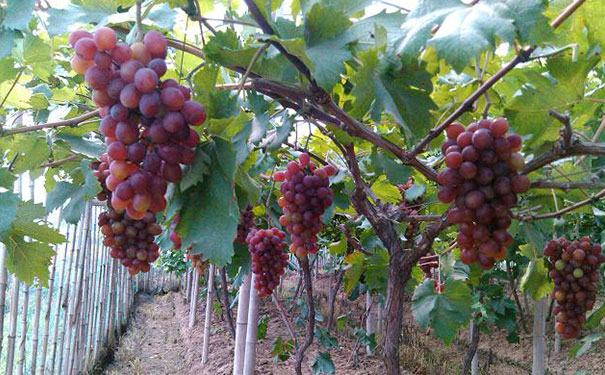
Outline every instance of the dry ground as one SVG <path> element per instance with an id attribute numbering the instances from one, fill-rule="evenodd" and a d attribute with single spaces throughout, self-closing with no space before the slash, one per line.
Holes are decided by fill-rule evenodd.
<path id="1" fill-rule="evenodd" d="M 152 296 L 145 294 L 138 295 L 136 305 L 130 325 L 114 355 L 114 360 L 103 372 L 108 375 L 129 374 L 146 374 L 230 375 L 232 371 L 233 344 L 226 322 L 222 320 L 220 314 L 213 316 L 209 353 L 209 363 L 203 367 L 201 363 L 202 329 L 205 304 L 202 299 L 197 311 L 198 323 L 193 329 L 188 329 L 189 305 L 184 303 L 181 293 L 172 293 Z M 410 311 L 406 311 L 404 325 L 405 343 L 402 348 L 402 366 L 405 375 L 443 375 L 457 374 L 465 351 L 466 333 L 462 333 L 452 345 L 446 347 L 427 332 L 420 332 L 413 322 Z M 351 332 L 353 328 L 359 326 L 363 310 L 361 299 L 354 302 L 348 301 L 343 294 L 338 296 L 336 315 L 350 312 L 345 328 L 334 333 L 341 347 L 330 351 L 338 374 L 355 375 L 384 375 L 383 363 L 375 356 L 368 356 L 363 348 L 359 348 Z M 503 333 L 493 332 L 489 337 L 483 333 L 480 345 L 480 362 L 481 374 L 498 375 L 531 374 L 531 336 L 522 336 L 519 344 L 506 344 Z M 293 375 L 292 359 L 285 362 L 275 362 L 271 356 L 272 341 L 279 336 L 287 340 L 288 334 L 277 310 L 270 299 L 262 299 L 260 314 L 269 316 L 267 337 L 259 341 L 257 349 L 257 375 Z M 551 375 L 604 375 L 605 343 L 598 342 L 590 352 L 579 359 L 569 360 L 566 355 L 572 343 L 564 343 L 562 352 L 556 356 L 552 350 L 552 338 L 548 337 L 547 366 Z M 327 292 L 330 287 L 326 276 L 315 281 L 316 293 L 321 309 L 326 309 Z M 316 340 L 307 352 L 306 374 L 311 374 L 309 367 L 319 348 Z M 283 295 L 294 288 L 295 278 L 286 280 Z M 304 336 L 302 327 L 298 331 L 299 337 Z M 289 307 L 289 301 L 284 301 L 284 306 Z"/>

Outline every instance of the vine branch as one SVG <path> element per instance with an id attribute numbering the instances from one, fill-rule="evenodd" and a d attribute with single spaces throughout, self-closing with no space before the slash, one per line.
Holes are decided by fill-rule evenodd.
<path id="1" fill-rule="evenodd" d="M 77 126 L 81 123 L 89 119 L 99 115 L 101 109 L 98 109 L 93 111 L 85 113 L 79 116 L 64 120 L 30 126 L 4 130 L 0 135 L 0 137 L 17 134 L 51 128 L 55 128 L 67 126 L 71 126 L 72 127 Z"/>

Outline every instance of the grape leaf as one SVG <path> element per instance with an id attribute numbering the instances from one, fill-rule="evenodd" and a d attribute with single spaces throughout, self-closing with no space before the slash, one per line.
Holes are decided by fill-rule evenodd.
<path id="1" fill-rule="evenodd" d="M 393 159 L 391 155 L 383 151 L 380 151 L 374 147 L 371 157 L 372 166 L 380 173 L 381 171 L 386 174 L 387 178 L 395 184 L 405 184 L 408 180 L 413 168 L 402 164 L 397 160 Z"/>
<path id="2" fill-rule="evenodd" d="M 544 258 L 538 258 L 540 259 L 531 260 L 520 282 L 520 290 L 525 293 L 533 299 L 537 301 L 549 294 L 553 287 L 553 283 L 548 276 L 548 269 L 544 263 Z"/>
<path id="3" fill-rule="evenodd" d="M 423 330 L 430 325 L 436 335 L 448 345 L 454 339 L 458 329 L 462 327 L 468 323 L 471 317 L 472 309 L 472 299 L 469 288 L 462 281 L 449 279 L 444 282 L 444 293 L 438 293 L 435 289 L 433 279 L 428 279 L 416 287 L 412 300 L 412 312 L 415 320 Z"/>
<path id="4" fill-rule="evenodd" d="M 359 281 L 364 270 L 364 255 L 358 252 L 349 254 L 345 257 L 344 262 L 347 266 L 344 277 L 345 290 L 349 295 L 355 286 Z"/>
<path id="5" fill-rule="evenodd" d="M 376 250 L 369 258 L 367 262 L 366 268 L 364 271 L 364 279 L 369 289 L 377 290 L 384 294 L 386 291 L 388 272 L 388 266 L 390 257 L 388 251 L 383 248 L 376 248 Z"/>
<path id="6" fill-rule="evenodd" d="M 4 241 L 6 246 L 7 254 L 6 266 L 11 273 L 16 275 L 19 280 L 24 282 L 29 285 L 33 284 L 34 278 L 38 278 L 38 280 L 42 286 L 47 286 L 49 274 L 48 269 L 55 252 L 48 244 L 39 242 L 26 242 L 23 238 L 19 237 L 8 236 Z"/>
<path id="7" fill-rule="evenodd" d="M 437 108 L 430 96 L 432 89 L 429 74 L 420 67 L 404 67 L 398 71 L 392 71 L 392 68 L 381 63 L 376 48 L 359 54 L 358 58 L 363 65 L 351 77 L 351 81 L 355 86 L 351 93 L 354 97 L 352 115 L 356 117 L 362 117 L 369 112 L 373 120 L 379 121 L 383 110 L 392 115 L 396 122 L 417 137 L 421 137 L 432 122 L 430 111 Z"/>
<path id="8" fill-rule="evenodd" d="M 211 170 L 208 178 L 191 188 L 187 191 L 185 201 L 189 203 L 181 209 L 179 225 L 177 227 L 182 239 L 184 248 L 192 244 L 196 246 L 193 253 L 201 253 L 204 258 L 221 267 L 229 263 L 234 253 L 233 242 L 237 232 L 237 226 L 239 218 L 239 211 L 234 193 L 234 181 L 236 154 L 230 143 L 217 137 L 214 141 L 214 147 L 211 154 L 212 158 Z"/>
<path id="9" fill-rule="evenodd" d="M 518 36 L 521 40 L 535 39 L 544 35 L 532 33 L 533 28 L 542 27 L 546 24 L 546 19 L 542 14 L 545 3 L 541 0 L 501 0 L 481 1 L 469 5 L 459 0 L 420 0 L 408 15 L 406 21 L 402 26 L 402 36 L 396 43 L 394 52 L 408 58 L 414 58 L 424 49 L 427 44 L 435 48 L 438 55 L 443 58 L 459 72 L 468 65 L 473 57 L 479 57 L 483 51 L 489 48 L 495 48 L 497 40 L 512 43 Z"/>
<path id="10" fill-rule="evenodd" d="M 84 183 L 80 186 L 64 181 L 57 183 L 54 189 L 47 194 L 46 203 L 46 210 L 48 214 L 68 201 L 69 201 L 63 210 L 63 217 L 69 223 L 76 224 L 84 211 L 86 205 L 86 201 L 91 200 L 101 189 L 97 179 L 94 175 L 88 160 L 82 160 L 79 169 L 84 178 Z"/>
<path id="11" fill-rule="evenodd" d="M 570 349 L 569 354 L 571 358 L 577 358 L 583 355 L 591 349 L 593 343 L 599 341 L 602 337 L 602 333 L 593 333 L 582 338 L 579 343 L 575 345 Z"/>
<path id="12" fill-rule="evenodd" d="M 586 329 L 591 329 L 596 327 L 600 325 L 601 321 L 605 318 L 605 303 L 598 308 L 599 309 L 594 310 L 589 313 L 585 322 L 583 326 Z"/>
<path id="13" fill-rule="evenodd" d="M 35 3 L 34 0 L 6 0 L 6 15 L 3 23 L 5 27 L 16 30 L 25 31 L 28 29 L 28 24 L 33 12 Z"/>
<path id="14" fill-rule="evenodd" d="M 330 354 L 327 352 L 320 351 L 311 364 L 311 368 L 314 374 L 335 374 L 335 367 Z"/>
<path id="15" fill-rule="evenodd" d="M 105 24 L 106 18 L 117 12 L 118 6 L 123 5 L 121 1 L 117 0 L 82 0 L 77 3 L 69 3 L 66 7 L 61 9 L 55 8 L 51 8 L 47 10 L 49 17 L 46 24 L 49 35 L 53 36 L 62 34 L 68 31 L 74 30 L 85 24 L 94 23 L 101 25 Z"/>
<path id="16" fill-rule="evenodd" d="M 6 29 L 0 27 L 0 57 L 4 57 L 10 55 L 13 45 L 14 40 L 20 35 L 17 31 Z"/>
<path id="17" fill-rule="evenodd" d="M 196 148 L 196 150 L 193 164 L 190 167 L 184 175 L 180 183 L 180 187 L 181 191 L 184 191 L 204 180 L 204 178 L 210 171 L 210 166 L 212 159 L 206 152 L 208 148 L 208 142 Z"/>
<path id="18" fill-rule="evenodd" d="M 15 181 L 17 177 L 10 172 L 7 168 L 0 168 L 0 187 L 2 187 L 11 190 Z"/>
<path id="19" fill-rule="evenodd" d="M 17 208 L 20 201 L 19 197 L 11 192 L 0 192 L 0 240 L 9 232 L 11 228 L 13 223 L 17 216 Z"/>
<path id="20" fill-rule="evenodd" d="M 18 72 L 18 71 L 15 67 L 15 63 L 13 59 L 9 57 L 5 57 L 0 60 L 0 83 L 1 83 L 7 80 L 11 80 L 15 78 Z M 1 47 L 1 41 L 0 43 L 0 49 Z M 1 36 L 1 31 L 0 34 Z"/>
<path id="21" fill-rule="evenodd" d="M 24 133 L 0 139 L 0 150 L 9 151 L 8 155 L 8 159 L 11 160 L 16 157 L 15 161 L 13 165 L 13 170 L 16 174 L 20 174 L 26 171 L 39 168 L 40 164 L 45 162 L 47 160 L 50 153 L 44 138 L 39 136 L 39 134 L 31 133 L 30 134 Z"/>

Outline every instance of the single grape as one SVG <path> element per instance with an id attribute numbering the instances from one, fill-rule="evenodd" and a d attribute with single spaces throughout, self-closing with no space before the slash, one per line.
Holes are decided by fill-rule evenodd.
<path id="1" fill-rule="evenodd" d="M 139 91 L 134 84 L 130 83 L 125 86 L 120 94 L 120 102 L 124 107 L 129 108 L 137 108 L 139 104 L 142 95 L 140 91 Z"/>
<path id="2" fill-rule="evenodd" d="M 85 30 L 80 29 L 70 33 L 68 40 L 68 41 L 72 47 L 73 48 L 79 39 L 86 38 L 92 39 L 93 35 L 89 32 Z"/>
<path id="3" fill-rule="evenodd" d="M 85 60 L 93 60 L 94 56 L 97 51 L 97 47 L 93 39 L 86 37 L 78 39 L 74 46 L 74 50 L 79 57 Z"/>
<path id="4" fill-rule="evenodd" d="M 132 52 L 129 45 L 127 44 L 122 43 L 118 43 L 115 48 L 111 51 L 111 56 L 113 60 L 117 63 L 121 65 L 128 61 L 132 58 Z"/>
<path id="5" fill-rule="evenodd" d="M 137 89 L 143 93 L 149 93 L 153 92 L 156 88 L 158 83 L 158 76 L 155 71 L 149 68 L 141 68 L 135 73 L 134 80 L 135 85 Z"/>
<path id="6" fill-rule="evenodd" d="M 183 103 L 182 109 L 181 107 L 181 112 L 186 122 L 194 126 L 198 126 L 203 124 L 206 119 L 206 113 L 204 108 L 199 102 L 188 100 Z"/>
<path id="7" fill-rule="evenodd" d="M 99 49 L 105 51 L 109 51 L 113 50 L 116 46 L 117 42 L 117 37 L 112 29 L 107 27 L 101 27 L 94 32 L 93 39 Z"/>
<path id="8" fill-rule="evenodd" d="M 144 41 L 144 45 L 149 52 L 151 56 L 158 58 L 163 58 L 166 56 L 167 46 L 167 41 L 164 35 L 157 31 L 153 30 L 146 33 L 143 40 Z"/>

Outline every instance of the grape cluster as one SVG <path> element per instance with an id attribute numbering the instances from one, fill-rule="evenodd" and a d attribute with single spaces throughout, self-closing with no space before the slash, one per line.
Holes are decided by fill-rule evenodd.
<path id="1" fill-rule="evenodd" d="M 252 229 L 249 233 L 246 240 L 252 258 L 251 265 L 251 269 L 255 276 L 254 287 L 258 292 L 260 297 L 265 297 L 271 295 L 276 286 L 280 284 L 280 279 L 284 272 L 285 266 L 287 265 L 288 255 L 284 250 L 287 246 L 285 239 L 285 233 L 276 228 L 263 230 Z"/>
<path id="2" fill-rule="evenodd" d="M 246 244 L 246 240 L 247 236 L 251 229 L 255 228 L 254 215 L 251 205 L 247 205 L 245 209 L 240 211 L 240 220 L 237 227 L 237 236 L 235 242 Z"/>
<path id="3" fill-rule="evenodd" d="M 321 217 L 325 210 L 331 205 L 333 194 L 329 186 L 329 177 L 337 171 L 330 165 L 318 169 L 315 164 L 311 162 L 308 154 L 304 153 L 299 156 L 299 162 L 291 161 L 287 164 L 286 171 L 275 172 L 274 179 L 279 182 L 283 181 L 280 190 L 283 196 L 279 198 L 278 203 L 283 210 L 283 214 L 279 219 L 280 224 L 285 227 L 291 238 L 290 251 L 300 258 L 309 253 L 317 253 L 317 235 L 322 228 Z"/>
<path id="4" fill-rule="evenodd" d="M 103 244 L 111 248 L 110 255 L 115 259 L 119 259 L 122 265 L 128 268 L 129 274 L 134 275 L 140 272 L 148 272 L 150 268 L 150 263 L 154 262 L 159 256 L 159 247 L 154 241 L 155 236 L 159 235 L 162 230 L 159 224 L 156 223 L 155 215 L 150 212 L 146 212 L 144 219 L 131 219 L 125 211 L 120 213 L 111 207 L 108 212 L 101 213 L 98 218 L 98 224 L 104 237 Z"/>
<path id="5" fill-rule="evenodd" d="M 585 313 L 593 308 L 596 296 L 596 285 L 598 281 L 598 267 L 605 259 L 600 245 L 592 243 L 588 237 L 584 237 L 579 241 L 569 241 L 564 238 L 549 241 L 544 250 L 544 255 L 549 257 L 549 275 L 554 282 L 555 286 L 551 297 L 558 302 L 553 311 L 556 317 L 555 330 L 564 338 L 574 338 L 578 336 L 580 329 L 586 318 Z"/>
<path id="6" fill-rule="evenodd" d="M 113 29 L 102 27 L 92 34 L 82 29 L 70 34 L 69 41 L 76 53 L 71 62 L 72 67 L 78 74 L 84 74 L 85 81 L 92 90 L 92 99 L 101 109 L 100 131 L 105 135 L 108 168 L 109 174 L 105 179 L 106 188 L 111 192 L 111 206 L 118 212 L 126 211 L 130 219 L 143 220 L 148 212 L 156 213 L 165 209 L 166 203 L 164 196 L 168 182 L 177 182 L 182 178 L 181 164 L 188 165 L 194 161 L 194 150 L 199 142 L 199 134 L 188 125 L 200 126 L 206 118 L 204 107 L 192 100 L 190 90 L 171 79 L 160 80 L 167 70 L 165 60 L 167 49 L 167 39 L 160 33 L 152 30 L 145 35 L 143 41 L 130 45 L 119 43 Z"/>
<path id="7" fill-rule="evenodd" d="M 496 261 L 505 258 L 506 248 L 514 240 L 507 230 L 511 224 L 512 213 L 510 209 L 518 203 L 516 194 L 526 192 L 531 185 L 527 176 L 518 173 L 524 167 L 524 157 L 518 152 L 522 145 L 522 140 L 518 134 L 508 134 L 509 124 L 504 117 L 492 120 L 483 120 L 469 125 L 466 129 L 462 124 L 453 123 L 446 129 L 447 139 L 441 146 L 445 159 L 446 168 L 441 171 L 438 176 L 439 189 L 438 198 L 443 203 L 455 203 L 448 213 L 448 221 L 459 226 L 457 242 L 461 249 L 461 259 L 465 264 L 478 263 L 483 269 L 490 269 Z"/>
<path id="8" fill-rule="evenodd" d="M 109 174 L 109 164 L 107 154 L 103 154 L 100 161 L 93 162 L 91 165 L 102 188 L 101 192 L 97 194 L 97 199 L 101 201 L 108 201 L 108 211 L 98 215 L 98 224 L 104 237 L 103 244 L 111 248 L 110 255 L 115 259 L 119 259 L 122 265 L 128 268 L 129 274 L 134 275 L 140 272 L 148 272 L 151 264 L 159 257 L 159 247 L 154 241 L 155 237 L 162 232 L 161 228 L 156 222 L 155 215 L 148 210 L 142 219 L 134 219 L 125 211 L 118 212 L 111 205 L 112 192 L 106 187 L 106 181 Z"/>
<path id="9" fill-rule="evenodd" d="M 185 256 L 185 261 L 191 261 L 191 267 L 198 272 L 199 275 L 203 274 L 207 266 L 208 262 L 202 260 L 202 255 L 200 254 L 191 254 L 189 250 L 188 250 Z"/>

